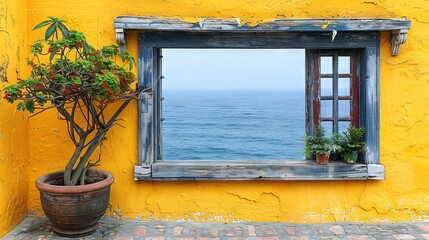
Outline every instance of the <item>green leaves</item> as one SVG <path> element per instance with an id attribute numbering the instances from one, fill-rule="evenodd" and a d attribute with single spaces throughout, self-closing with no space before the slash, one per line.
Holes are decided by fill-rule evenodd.
<path id="1" fill-rule="evenodd" d="M 56 31 L 56 25 L 52 24 L 53 25 L 50 25 L 47 29 L 45 33 L 45 40 L 48 40 Z"/>
<path id="2" fill-rule="evenodd" d="M 360 128 L 350 127 L 342 134 L 344 135 L 339 136 L 338 143 L 339 147 L 340 145 L 340 151 L 339 149 L 340 154 L 344 155 L 348 155 L 362 151 L 365 144 L 365 142 L 361 141 L 361 139 L 365 134 L 366 131 L 365 128 Z"/>
<path id="3" fill-rule="evenodd" d="M 76 147 L 88 149 L 81 155 L 74 155 L 70 161 L 72 167 L 77 158 L 82 162 L 78 164 L 87 168 L 94 165 L 88 161 L 95 146 L 100 144 L 107 130 L 113 126 L 119 115 L 133 98 L 137 98 L 138 93 L 149 89 L 139 89 L 135 92 L 132 85 L 136 78 L 132 72 L 124 66 L 129 64 L 130 68 L 137 63 L 128 53 L 120 55 L 116 45 L 104 47 L 99 51 L 88 44 L 83 33 L 75 30 L 70 30 L 64 25 L 65 21 L 54 17 L 48 19 L 37 24 L 32 30 L 46 28 L 43 38 L 37 41 L 31 46 L 30 51 L 33 55 L 31 59 L 26 59 L 31 72 L 27 78 L 18 80 L 17 82 L 6 87 L 2 91 L 3 97 L 7 102 L 16 104 L 16 109 L 37 114 L 41 113 L 50 108 L 56 108 L 61 116 L 61 119 L 67 121 L 68 133 Z M 124 100 L 119 104 L 108 106 L 112 102 Z M 64 182 L 75 183 L 75 177 Z M 124 61 L 121 62 L 118 56 Z"/>
<path id="4" fill-rule="evenodd" d="M 68 39 L 69 37 L 69 31 L 66 26 L 61 23 L 59 25 L 58 23 L 58 28 L 59 28 L 64 38 Z"/>
<path id="5" fill-rule="evenodd" d="M 9 103 L 13 103 L 14 101 L 18 100 L 20 91 L 20 87 L 17 85 L 9 85 L 11 86 L 6 86 L 4 89 L 4 99 L 6 99 Z"/>
<path id="6" fill-rule="evenodd" d="M 364 150 L 365 143 L 361 140 L 365 133 L 365 128 L 361 128 L 349 127 L 346 131 L 341 134 L 335 134 L 330 138 L 325 137 L 325 133 L 324 128 L 320 127 L 315 130 L 314 135 L 308 135 L 304 138 L 305 144 L 304 152 L 307 159 L 310 159 L 313 155 L 317 153 L 326 154 L 333 152 L 339 153 L 343 160 L 348 163 L 352 163 L 356 162 L 356 158 L 358 153 Z"/>
<path id="7" fill-rule="evenodd" d="M 53 22 L 51 21 L 53 20 L 46 20 L 44 21 L 43 21 L 37 24 L 32 30 L 35 30 L 45 26 Z"/>
<path id="8" fill-rule="evenodd" d="M 67 27 L 62 23 L 67 21 L 56 18 L 54 17 L 47 17 L 50 19 L 41 22 L 35 26 L 32 30 L 36 30 L 45 26 L 49 25 L 45 33 L 45 40 L 49 40 L 52 36 L 52 40 L 57 39 L 58 39 L 58 28 L 62 35 L 65 39 L 69 38 L 69 31 Z"/>
<path id="9" fill-rule="evenodd" d="M 50 63 L 53 59 L 55 55 L 55 52 L 52 52 L 49 57 L 49 58 Z"/>
<path id="10" fill-rule="evenodd" d="M 136 62 L 134 58 L 131 56 L 130 56 L 129 52 L 125 51 L 120 53 L 121 60 L 124 62 L 128 62 L 130 71 L 133 67 L 134 66 L 136 66 Z"/>
<path id="11" fill-rule="evenodd" d="M 128 70 L 137 64 L 135 60 L 128 52 L 120 53 L 117 45 L 105 46 L 98 50 L 89 45 L 83 33 L 75 30 L 68 30 L 64 23 L 65 21 L 50 16 L 49 19 L 39 23 L 33 29 L 46 28 L 44 39 L 38 40 L 31 45 L 30 52 L 35 56 L 27 61 L 32 73 L 27 78 L 19 80 L 16 84 L 12 84 L 5 88 L 3 97 L 10 103 L 18 102 L 17 109 L 32 112 L 49 108 L 45 105 L 52 104 L 56 107 L 63 107 L 81 99 L 91 99 L 92 102 L 87 104 L 97 104 L 104 105 L 118 100 L 136 97 L 132 85 L 135 80 L 135 75 Z"/>
<path id="12" fill-rule="evenodd" d="M 306 157 L 310 157 L 312 155 L 317 153 L 322 154 L 329 154 L 333 151 L 337 149 L 337 145 L 334 143 L 332 139 L 325 136 L 325 131 L 322 127 L 318 127 L 320 128 L 317 128 L 314 135 L 307 135 L 304 140 L 305 140 L 305 148 L 304 150 Z"/>
<path id="13" fill-rule="evenodd" d="M 35 109 L 34 102 L 30 101 L 26 100 L 28 101 L 21 102 L 17 104 L 17 110 L 26 111 L 31 112 L 29 113 L 34 113 Z"/>
<path id="14" fill-rule="evenodd" d="M 89 53 L 89 46 L 85 40 L 83 43 L 83 47 L 85 55 L 88 55 Z"/>
<path id="15" fill-rule="evenodd" d="M 34 42 L 30 49 L 30 53 L 33 53 L 35 55 L 41 54 L 43 49 L 43 46 L 40 40 L 38 40 Z"/>

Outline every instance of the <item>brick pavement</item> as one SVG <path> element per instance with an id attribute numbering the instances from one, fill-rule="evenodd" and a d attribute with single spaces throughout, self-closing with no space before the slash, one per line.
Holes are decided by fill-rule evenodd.
<path id="1" fill-rule="evenodd" d="M 379 239 L 383 240 L 410 239 L 429 239 L 429 222 L 403 223 L 378 223 L 374 224 L 360 223 L 337 223 L 315 224 L 266 223 L 258 223 L 248 222 L 223 224 L 209 223 L 174 222 L 164 222 L 120 221 L 109 218 L 103 218 L 100 226 L 94 234 L 79 239 L 88 240 L 96 239 L 111 240 L 222 240 L 243 240 L 247 239 L 252 240 L 314 240 L 318 239 L 347 240 L 370 240 Z M 44 218 L 27 218 L 2 239 L 9 240 L 18 240 L 35 239 L 40 240 L 63 239 L 69 239 L 56 236 L 52 231 L 52 225 Z"/>

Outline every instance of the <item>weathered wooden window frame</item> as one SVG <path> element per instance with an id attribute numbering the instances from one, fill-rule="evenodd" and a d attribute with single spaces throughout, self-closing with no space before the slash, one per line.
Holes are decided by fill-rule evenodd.
<path id="1" fill-rule="evenodd" d="M 411 21 L 404 19 L 338 19 L 280 20 L 257 26 L 240 26 L 235 20 L 203 20 L 196 24 L 182 22 L 176 19 L 164 19 L 129 17 L 115 18 L 118 43 L 125 47 L 124 29 L 139 30 L 139 85 L 152 88 L 153 92 L 142 94 L 139 100 L 139 163 L 135 168 L 135 180 L 341 180 L 384 179 L 384 167 L 379 160 L 379 81 L 380 31 L 391 31 L 392 55 L 398 55 L 400 44 L 404 43 Z M 349 164 L 334 162 L 326 166 L 320 166 L 311 161 L 269 160 L 259 161 L 251 160 L 227 161 L 223 160 L 211 161 L 192 161 L 188 160 L 174 161 L 163 161 L 160 157 L 162 152 L 161 113 L 162 87 L 161 48 L 265 48 L 269 49 L 288 48 L 323 49 L 360 49 L 360 99 L 360 125 L 367 128 L 365 156 L 360 164 Z M 307 58 L 307 69 L 312 69 L 314 63 Z M 312 76 L 309 70 L 307 76 L 311 82 Z"/>
<path id="2" fill-rule="evenodd" d="M 332 133 L 341 133 L 339 126 L 339 122 L 349 122 L 350 126 L 358 127 L 362 124 L 359 121 L 359 64 L 359 51 L 355 50 L 347 50 L 342 49 L 338 50 L 309 50 L 307 54 L 311 54 L 308 57 L 314 61 L 314 82 L 311 94 L 313 97 L 312 101 L 314 122 L 312 122 L 313 126 L 320 126 L 322 122 L 327 122 L 332 124 Z M 322 73 L 320 61 L 322 57 L 330 57 L 332 60 L 331 73 Z M 344 56 L 348 57 L 350 61 L 349 68 L 349 73 L 339 73 L 339 58 Z M 349 116 L 339 116 L 339 102 L 345 100 L 350 102 L 350 107 Z M 349 90 L 348 95 L 340 95 L 338 91 L 341 78 L 349 79 Z M 332 109 L 331 116 L 322 116 L 321 109 L 322 101 L 331 101 Z M 326 95 L 322 95 L 322 79 L 331 79 L 331 94 Z"/>

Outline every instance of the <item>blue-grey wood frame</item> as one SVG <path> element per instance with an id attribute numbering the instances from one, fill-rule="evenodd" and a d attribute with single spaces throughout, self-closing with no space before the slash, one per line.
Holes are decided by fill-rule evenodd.
<path id="1" fill-rule="evenodd" d="M 152 88 L 152 92 L 143 94 L 139 99 L 139 163 L 135 170 L 135 180 L 243 180 L 247 179 L 288 180 L 324 180 L 347 179 L 353 180 L 374 179 L 384 179 L 384 168 L 379 161 L 379 41 L 379 31 L 357 32 L 338 32 L 334 38 L 331 33 L 323 32 L 283 32 L 274 30 L 266 32 L 203 31 L 199 32 L 191 31 L 150 31 L 140 32 L 138 37 L 139 51 L 139 85 Z M 162 161 L 162 128 L 161 113 L 162 85 L 161 52 L 162 48 L 240 48 L 255 49 L 259 48 L 270 49 L 298 48 L 313 49 L 359 49 L 361 58 L 359 74 L 360 78 L 360 126 L 367 128 L 364 163 L 350 165 L 337 162 L 331 163 L 327 166 L 318 166 L 312 161 L 287 161 L 283 160 L 261 161 L 192 161 L 188 160 L 178 161 Z M 311 89 L 312 81 L 314 77 L 313 71 L 309 70 L 307 74 L 307 89 Z M 307 51 L 306 69 L 312 69 L 311 51 Z M 310 124 L 306 130 L 311 133 L 313 130 Z M 310 113 L 312 101 L 307 101 Z M 312 122 L 310 115 L 307 121 Z"/>

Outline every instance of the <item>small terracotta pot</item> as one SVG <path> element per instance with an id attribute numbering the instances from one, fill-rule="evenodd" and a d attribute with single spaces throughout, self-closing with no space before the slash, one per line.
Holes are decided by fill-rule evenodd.
<path id="1" fill-rule="evenodd" d="M 316 160 L 318 164 L 325 165 L 329 163 L 329 159 L 330 155 L 328 154 L 318 154 L 317 152 L 316 156 Z"/>
<path id="2" fill-rule="evenodd" d="M 86 176 L 104 179 L 97 182 L 85 185 L 69 186 L 49 184 L 53 182 L 62 182 L 64 171 L 55 172 L 39 177 L 36 182 L 36 186 L 39 190 L 43 210 L 48 218 L 53 224 L 55 233 L 60 236 L 77 237 L 88 235 L 92 233 L 97 229 L 99 220 L 104 214 L 108 206 L 110 195 L 110 187 L 113 182 L 113 176 L 109 172 L 98 170 L 88 170 Z"/>

